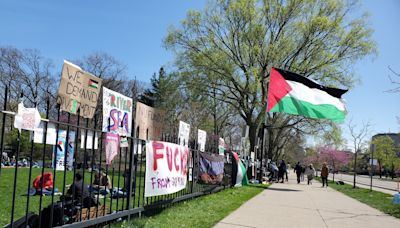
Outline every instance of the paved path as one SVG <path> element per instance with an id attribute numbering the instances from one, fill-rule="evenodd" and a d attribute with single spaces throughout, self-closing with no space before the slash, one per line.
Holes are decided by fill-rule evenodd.
<path id="1" fill-rule="evenodd" d="M 292 228 L 303 227 L 311 228 L 336 227 L 360 227 L 365 228 L 374 227 L 385 228 L 400 228 L 400 220 L 383 213 L 330 188 L 322 188 L 319 182 L 314 181 L 313 185 L 307 186 L 304 182 L 299 185 L 295 183 L 294 176 L 290 175 L 289 183 L 281 184 L 273 184 L 270 188 L 265 190 L 244 204 L 238 209 L 225 218 L 216 225 L 215 228 L 236 227 L 276 227 L 281 228 L 288 227 Z"/>
<path id="2" fill-rule="evenodd" d="M 393 195 L 399 191 L 397 191 L 398 187 L 398 183 L 394 181 L 387 181 L 374 178 L 373 179 L 373 190 L 382 192 Z M 356 180 L 357 186 L 362 188 L 366 188 L 369 189 L 370 183 L 370 177 L 367 176 L 357 175 Z M 353 177 L 352 175 L 342 174 L 335 174 L 335 181 L 340 180 L 350 184 L 353 184 Z M 332 180 L 332 174 L 330 174 L 328 179 Z"/>

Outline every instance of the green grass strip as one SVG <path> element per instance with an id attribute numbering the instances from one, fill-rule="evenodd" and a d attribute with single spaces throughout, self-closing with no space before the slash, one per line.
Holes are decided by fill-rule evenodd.
<path id="1" fill-rule="evenodd" d="M 224 218 L 239 207 L 244 203 L 265 189 L 268 185 L 251 185 L 238 188 L 230 188 L 217 193 L 204 196 L 191 200 L 183 202 L 163 210 L 158 214 L 153 216 L 137 218 L 132 219 L 130 222 L 126 222 L 114 224 L 113 227 L 211 227 Z"/>
<path id="2" fill-rule="evenodd" d="M 393 196 L 389 194 L 384 193 L 377 191 L 371 191 L 368 189 L 356 187 L 354 190 L 353 186 L 345 183 L 344 185 L 337 185 L 334 181 L 329 181 L 329 187 L 330 187 L 342 193 L 359 201 L 372 207 L 377 209 L 382 212 L 395 217 L 400 218 L 400 205 L 393 204 Z M 320 180 L 319 176 L 316 180 Z"/>

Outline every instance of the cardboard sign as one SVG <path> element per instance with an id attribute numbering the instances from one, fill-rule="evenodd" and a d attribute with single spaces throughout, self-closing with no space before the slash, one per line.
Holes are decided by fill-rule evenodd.
<path id="1" fill-rule="evenodd" d="M 96 77 L 84 71 L 79 67 L 69 62 L 64 60 L 63 70 L 58 92 L 58 96 L 57 101 L 60 105 L 60 109 L 64 111 L 68 112 L 72 114 L 77 114 L 79 108 L 81 117 L 88 118 L 93 118 L 97 104 L 98 99 L 102 83 L 102 79 Z"/>
<path id="2" fill-rule="evenodd" d="M 25 108 L 22 102 L 18 104 L 18 111 L 14 119 L 14 127 L 20 130 L 22 129 L 26 130 L 33 131 L 40 125 L 41 119 L 40 113 L 38 112 L 37 108 Z"/>
<path id="3" fill-rule="evenodd" d="M 46 138 L 46 144 L 49 145 L 56 145 L 56 139 L 57 135 L 56 132 L 56 128 L 55 124 L 51 123 L 48 123 L 47 125 Z M 45 125 L 43 121 L 42 121 L 39 126 L 39 127 L 34 130 L 33 139 L 34 143 L 43 143 L 44 139 L 44 133 Z"/>
<path id="4" fill-rule="evenodd" d="M 98 133 L 96 132 L 94 137 L 94 146 L 93 143 L 93 131 L 89 130 L 87 131 L 86 142 L 86 149 L 98 149 Z M 82 130 L 81 133 L 81 149 L 84 149 L 85 147 L 85 138 L 86 130 Z"/>
<path id="5" fill-rule="evenodd" d="M 153 108 L 137 101 L 136 106 L 135 129 L 135 133 L 139 128 L 139 131 L 135 137 L 144 140 L 157 140 L 161 139 L 162 129 L 163 131 L 164 118 L 165 112 L 161 110 Z"/>
<path id="6" fill-rule="evenodd" d="M 182 146 L 176 144 L 158 141 L 146 141 L 146 163 L 145 186 L 145 197 L 155 196 L 169 194 L 177 192 L 185 188 L 187 181 L 188 169 L 187 165 L 188 161 L 188 154 L 189 148 Z"/>
<path id="7" fill-rule="evenodd" d="M 189 140 L 190 128 L 190 124 L 183 122 L 184 121 L 179 121 L 179 135 L 178 133 L 179 139 L 179 144 L 184 146 L 188 146 Z"/>
<path id="8" fill-rule="evenodd" d="M 120 142 L 118 134 L 113 134 L 115 133 L 108 132 L 107 134 L 106 132 L 105 144 L 106 160 L 106 164 L 109 165 L 110 165 L 117 154 L 118 154 Z"/>
<path id="9" fill-rule="evenodd" d="M 130 136 L 132 129 L 132 99 L 121 94 L 103 87 L 103 117 L 102 132 L 110 132 L 121 135 Z"/>
<path id="10" fill-rule="evenodd" d="M 201 152 L 205 152 L 206 138 L 207 134 L 206 131 L 199 129 L 198 130 L 198 144 L 199 148 L 198 148 Z"/>

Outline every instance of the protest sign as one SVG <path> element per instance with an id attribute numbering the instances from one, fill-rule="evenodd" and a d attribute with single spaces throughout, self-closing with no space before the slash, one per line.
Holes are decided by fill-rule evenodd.
<path id="1" fill-rule="evenodd" d="M 179 135 L 178 133 L 179 143 L 181 145 L 188 146 L 189 140 L 190 128 L 190 124 L 186 123 L 182 121 L 179 121 Z"/>
<path id="2" fill-rule="evenodd" d="M 136 137 L 143 140 L 157 140 L 161 139 L 161 134 L 163 129 L 164 119 L 164 111 L 148 106 L 137 101 L 136 106 L 135 129 L 135 131 L 139 130 Z"/>
<path id="3" fill-rule="evenodd" d="M 146 163 L 145 186 L 145 197 L 162 195 L 174 193 L 185 188 L 187 181 L 188 169 L 187 165 L 188 159 L 188 154 L 189 148 L 182 146 L 176 144 L 158 141 L 146 141 Z"/>
<path id="4" fill-rule="evenodd" d="M 56 145 L 56 137 L 57 137 L 55 124 L 51 123 L 48 123 L 47 125 L 46 138 L 46 144 L 49 145 Z M 43 121 L 42 121 L 39 126 L 39 127 L 34 130 L 34 131 L 33 137 L 34 143 L 43 143 L 44 139 L 44 135 L 45 125 Z"/>
<path id="5" fill-rule="evenodd" d="M 25 108 L 22 102 L 18 104 L 18 111 L 14 119 L 14 127 L 20 130 L 22 129 L 26 130 L 33 131 L 40 125 L 41 119 L 40 113 L 38 112 L 37 108 Z"/>
<path id="6" fill-rule="evenodd" d="M 130 136 L 132 129 L 132 99 L 121 94 L 103 87 L 103 117 L 102 132 L 110 132 L 121 135 Z"/>
<path id="7" fill-rule="evenodd" d="M 57 170 L 64 170 L 65 168 L 64 163 L 68 166 L 66 167 L 70 169 L 73 167 L 74 149 L 75 132 L 70 130 L 68 138 L 68 144 L 67 141 L 67 131 L 65 130 L 58 130 L 58 137 L 56 146 L 53 152 L 53 167 Z M 65 162 L 65 153 L 67 153 L 67 162 Z"/>
<path id="8" fill-rule="evenodd" d="M 101 86 L 103 80 L 94 76 L 87 72 L 83 71 L 80 67 L 73 64 L 69 62 L 64 60 L 64 61 L 61 79 L 59 87 L 57 101 L 60 105 L 60 109 L 70 113 L 75 114 L 79 111 L 81 117 L 88 118 L 93 118 L 94 113 L 96 108 Z"/>
<path id="9" fill-rule="evenodd" d="M 207 134 L 206 131 L 199 129 L 198 130 L 198 147 L 199 147 L 198 149 L 203 152 L 205 151 L 206 137 Z"/>
<path id="10" fill-rule="evenodd" d="M 96 132 L 94 137 L 94 146 L 93 143 L 93 131 L 89 130 L 87 131 L 86 140 L 86 149 L 98 149 L 98 133 Z M 86 130 L 82 130 L 81 133 L 81 149 L 84 149 L 85 147 L 85 138 Z"/>
<path id="11" fill-rule="evenodd" d="M 220 155 L 224 155 L 224 152 L 226 148 L 225 147 L 225 142 L 223 138 L 219 138 L 219 143 L 218 150 Z"/>
<path id="12" fill-rule="evenodd" d="M 118 154 L 120 142 L 119 135 L 111 132 L 107 132 L 106 134 L 105 143 L 106 160 L 106 164 L 109 165 L 111 164 L 115 156 Z"/>

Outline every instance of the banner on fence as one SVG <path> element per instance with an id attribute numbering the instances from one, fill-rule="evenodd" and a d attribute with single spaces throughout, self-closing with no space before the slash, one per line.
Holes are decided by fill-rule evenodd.
<path id="1" fill-rule="evenodd" d="M 161 139 L 161 134 L 163 129 L 164 119 L 165 112 L 161 110 L 148 106 L 137 101 L 136 106 L 135 129 L 136 132 L 138 128 L 140 130 L 135 137 L 144 140 L 157 140 Z"/>
<path id="2" fill-rule="evenodd" d="M 103 87 L 103 117 L 102 132 L 110 132 L 121 135 L 130 136 L 132 129 L 132 98 L 127 97 L 119 93 Z"/>
<path id="3" fill-rule="evenodd" d="M 25 108 L 22 102 L 18 104 L 18 111 L 14 119 L 14 127 L 20 130 L 21 132 L 21 129 L 32 131 L 34 131 L 40 125 L 41 119 L 40 113 L 38 112 L 37 108 Z"/>
<path id="4" fill-rule="evenodd" d="M 190 124 L 187 123 L 182 121 L 179 121 L 179 132 L 178 136 L 179 140 L 179 144 L 184 146 L 188 146 L 189 140 L 190 128 Z"/>
<path id="5" fill-rule="evenodd" d="M 56 145 L 56 137 L 57 137 L 56 133 L 56 129 L 55 124 L 51 123 L 48 123 L 47 125 L 46 138 L 46 144 L 49 145 Z M 35 129 L 33 133 L 33 137 L 34 143 L 43 143 L 44 139 L 44 135 L 45 125 L 43 121 L 42 120 L 38 128 Z"/>
<path id="6" fill-rule="evenodd" d="M 77 114 L 79 108 L 81 117 L 88 118 L 93 118 L 97 104 L 98 99 L 102 82 L 102 79 L 98 78 L 87 72 L 83 71 L 80 67 L 73 64 L 69 62 L 64 60 L 63 68 L 58 93 L 57 103 L 61 104 L 60 105 L 60 109 L 73 114 Z"/>
<path id="7" fill-rule="evenodd" d="M 223 178 L 224 166 L 224 156 L 221 155 L 211 154 L 201 152 L 199 153 L 200 157 L 200 163 L 199 178 L 199 182 L 205 184 L 218 184 L 222 183 Z"/>
<path id="8" fill-rule="evenodd" d="M 224 155 L 225 149 L 226 149 L 225 146 L 225 142 L 223 138 L 219 138 L 219 143 L 218 150 L 220 155 Z"/>
<path id="9" fill-rule="evenodd" d="M 198 144 L 199 148 L 198 149 L 203 152 L 205 151 L 206 139 L 207 134 L 206 131 L 199 129 L 198 130 Z"/>
<path id="10" fill-rule="evenodd" d="M 58 137 L 56 146 L 53 152 L 53 162 L 55 161 L 55 164 L 53 163 L 53 167 L 57 170 L 63 170 L 65 169 L 64 163 L 65 163 L 67 167 L 66 168 L 68 169 L 72 169 L 73 165 L 74 154 L 74 150 L 75 132 L 70 130 L 67 143 L 67 131 L 65 130 L 60 130 L 62 129 L 58 130 Z M 66 163 L 65 161 L 65 156 L 67 159 Z"/>
<path id="11" fill-rule="evenodd" d="M 86 141 L 86 149 L 98 149 L 98 134 L 96 131 L 94 138 L 94 146 L 93 143 L 93 131 L 91 130 L 87 130 Z M 85 138 L 86 130 L 82 130 L 81 133 L 81 149 L 84 149 L 85 147 Z"/>
<path id="12" fill-rule="evenodd" d="M 111 132 L 107 132 L 106 134 L 105 143 L 106 160 L 106 164 L 109 165 L 111 164 L 115 156 L 118 154 L 120 143 L 119 135 Z"/>
<path id="13" fill-rule="evenodd" d="M 188 168 L 187 166 L 189 150 L 187 147 L 171 143 L 156 141 L 146 141 L 146 163 L 145 186 L 145 197 L 155 196 L 169 194 L 177 192 L 185 188 L 187 182 Z"/>

